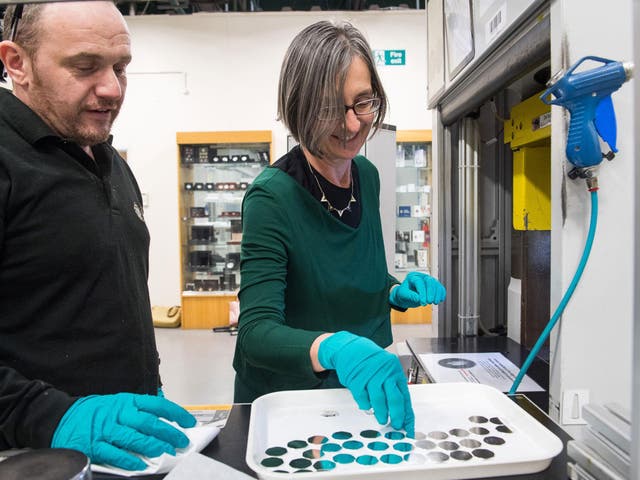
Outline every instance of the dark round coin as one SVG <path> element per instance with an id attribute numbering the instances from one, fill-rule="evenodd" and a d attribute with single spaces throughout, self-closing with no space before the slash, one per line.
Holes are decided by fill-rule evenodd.
<path id="1" fill-rule="evenodd" d="M 488 421 L 489 420 L 485 417 L 481 416 L 471 416 L 470 418 L 469 416 L 469 421 L 473 423 L 487 423 Z"/>
<path id="2" fill-rule="evenodd" d="M 500 425 L 496 427 L 496 430 L 502 433 L 506 433 L 508 434 L 513 433 L 507 426 L 503 425 Z"/>
<path id="3" fill-rule="evenodd" d="M 306 458 L 309 459 L 317 459 L 322 457 L 323 456 L 323 452 L 321 450 L 317 449 L 309 449 L 304 451 L 302 455 Z"/>
<path id="4" fill-rule="evenodd" d="M 353 463 L 355 459 L 356 458 L 352 455 L 348 454 L 338 454 L 333 457 L 333 460 L 338 463 L 342 464 L 346 464 Z"/>
<path id="5" fill-rule="evenodd" d="M 343 443 L 343 447 L 350 450 L 354 450 L 362 448 L 364 446 L 362 442 L 355 440 L 350 440 Z"/>
<path id="6" fill-rule="evenodd" d="M 293 440 L 289 442 L 288 442 L 287 446 L 290 448 L 299 449 L 304 448 L 308 446 L 307 442 L 303 440 Z"/>
<path id="7" fill-rule="evenodd" d="M 393 445 L 393 449 L 397 451 L 404 452 L 408 452 L 412 451 L 414 447 L 411 443 L 405 442 L 398 442 Z"/>
<path id="8" fill-rule="evenodd" d="M 361 465 L 374 465 L 378 463 L 378 459 L 374 456 L 370 455 L 361 455 L 363 456 L 359 456 L 356 460 L 357 463 Z"/>
<path id="9" fill-rule="evenodd" d="M 283 460 L 281 458 L 273 457 L 269 457 L 262 460 L 261 463 L 262 466 L 270 468 L 281 466 L 283 464 Z"/>
<path id="10" fill-rule="evenodd" d="M 91 478 L 90 463 L 88 457 L 78 451 L 69 449 L 36 449 L 13 455 L 0 462 L 0 479 L 5 480 L 21 480 L 28 479 L 49 480 L 68 479 L 87 480 Z"/>
<path id="11" fill-rule="evenodd" d="M 289 463 L 289 464 L 292 468 L 301 469 L 302 469 L 306 468 L 310 466 L 312 462 L 310 460 L 303 458 L 298 458 L 293 460 L 292 459 Z"/>
<path id="12" fill-rule="evenodd" d="M 402 462 L 402 457 L 398 455 L 394 454 L 385 454 L 380 457 L 381 462 L 382 462 L 386 464 L 397 464 Z"/>
<path id="13" fill-rule="evenodd" d="M 384 437 L 390 440 L 401 440 L 405 438 L 405 434 L 401 432 L 395 431 L 390 431 L 385 434 Z"/>
<path id="14" fill-rule="evenodd" d="M 434 442 L 427 440 L 421 440 L 417 442 L 416 441 L 415 446 L 418 448 L 429 450 L 433 449 L 437 446 Z"/>
<path id="15" fill-rule="evenodd" d="M 271 447 L 265 450 L 265 454 L 266 454 L 270 456 L 281 456 L 287 453 L 287 449 L 283 447 L 279 447 L 275 446 L 277 447 Z"/>
<path id="16" fill-rule="evenodd" d="M 492 436 L 488 436 L 484 438 L 484 442 L 491 445 L 503 445 L 505 442 L 505 440 L 499 437 Z"/>
<path id="17" fill-rule="evenodd" d="M 371 442 L 366 446 L 370 449 L 376 451 L 380 451 L 387 450 L 389 447 L 388 443 L 377 441 L 373 442 Z"/>
<path id="18" fill-rule="evenodd" d="M 492 458 L 494 455 L 494 453 L 487 449 L 478 448 L 480 449 L 474 449 L 472 452 L 473 455 L 479 458 L 488 459 L 488 458 Z"/>
<path id="19" fill-rule="evenodd" d="M 485 435 L 489 433 L 489 430 L 483 427 L 473 427 L 469 429 L 471 433 L 478 435 Z"/>
<path id="20" fill-rule="evenodd" d="M 322 460 L 318 461 L 313 464 L 314 468 L 318 471 L 326 471 L 333 470 L 336 466 L 337 465 L 333 462 L 328 460 Z"/>
<path id="21" fill-rule="evenodd" d="M 421 454 L 415 453 L 404 454 L 404 459 L 407 463 L 412 464 L 424 464 L 426 460 L 425 456 Z"/>
<path id="22" fill-rule="evenodd" d="M 449 458 L 450 457 L 446 454 L 442 452 L 434 451 L 435 452 L 430 452 L 426 455 L 429 462 L 436 463 L 442 463 L 448 460 Z"/>
<path id="23" fill-rule="evenodd" d="M 480 441 L 473 439 L 462 439 L 460 442 L 461 446 L 468 448 L 477 448 L 481 446 L 482 445 Z"/>
<path id="24" fill-rule="evenodd" d="M 342 447 L 338 444 L 334 443 L 326 443 L 321 446 L 321 450 L 323 453 L 330 452 L 335 452 L 340 451 Z"/>
<path id="25" fill-rule="evenodd" d="M 450 456 L 455 459 L 458 460 L 464 461 L 468 460 L 472 458 L 472 456 L 469 452 L 461 450 L 451 452 Z"/>
<path id="26" fill-rule="evenodd" d="M 451 451 L 458 450 L 459 446 L 456 442 L 448 441 L 443 441 L 438 443 L 438 447 L 439 447 L 444 450 Z"/>

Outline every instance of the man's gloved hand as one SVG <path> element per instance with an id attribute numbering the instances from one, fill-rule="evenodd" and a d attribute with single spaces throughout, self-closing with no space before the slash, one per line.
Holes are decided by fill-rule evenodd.
<path id="1" fill-rule="evenodd" d="M 446 291 L 443 285 L 436 279 L 426 274 L 418 272 L 410 272 L 401 284 L 393 288 L 390 294 L 389 301 L 391 304 L 401 308 L 412 308 L 429 304 L 437 304 L 442 302 L 446 297 Z"/>
<path id="2" fill-rule="evenodd" d="M 336 370 L 340 382 L 350 390 L 360 409 L 366 410 L 373 408 L 376 420 L 382 425 L 386 424 L 389 417 L 393 428 L 398 429 L 404 428 L 409 436 L 413 437 L 415 418 L 407 385 L 407 381 L 398 357 L 386 351 L 370 340 L 344 331 L 329 336 L 320 343 L 318 351 L 318 359 L 323 368 Z"/>
<path id="3" fill-rule="evenodd" d="M 182 427 L 193 427 L 196 423 L 195 418 L 180 406 L 160 396 L 120 393 L 111 395 L 96 395 L 79 398 L 67 411 L 60 421 L 53 435 L 51 447 L 76 449 L 84 453 L 96 464 L 105 464 L 129 470 L 140 470 L 146 468 L 146 464 L 130 452 L 153 458 L 165 453 L 175 455 L 175 448 L 185 448 L 190 442 L 184 433 L 160 418 L 175 422 Z"/>

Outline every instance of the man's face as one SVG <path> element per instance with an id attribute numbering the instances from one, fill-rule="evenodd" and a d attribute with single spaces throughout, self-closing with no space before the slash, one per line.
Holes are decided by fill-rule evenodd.
<path id="1" fill-rule="evenodd" d="M 31 75 L 22 99 L 61 137 L 77 142 L 80 146 L 91 146 L 106 140 L 124 99 L 126 87 L 126 68 L 131 59 L 129 31 L 117 8 L 109 2 L 50 3 L 42 13 L 40 38 L 37 51 L 32 59 Z"/>

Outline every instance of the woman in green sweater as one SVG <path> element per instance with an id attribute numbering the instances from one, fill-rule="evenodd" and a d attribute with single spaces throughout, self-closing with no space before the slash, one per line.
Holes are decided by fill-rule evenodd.
<path id="1" fill-rule="evenodd" d="M 401 284 L 387 272 L 379 210 L 379 175 L 372 163 L 358 154 L 371 130 L 376 131 L 384 119 L 387 106 L 384 91 L 374 65 L 370 47 L 361 33 L 350 24 L 322 21 L 305 28 L 294 39 L 285 56 L 280 75 L 278 102 L 279 117 L 299 144 L 258 176 L 244 198 L 239 331 L 234 361 L 236 402 L 251 402 L 260 395 L 279 390 L 348 387 L 361 409 L 373 409 L 377 421 L 413 434 L 414 417 L 406 379 L 397 357 L 383 349 L 391 344 L 390 308 L 404 309 L 444 301 L 445 289 L 435 278 L 412 271 Z"/>

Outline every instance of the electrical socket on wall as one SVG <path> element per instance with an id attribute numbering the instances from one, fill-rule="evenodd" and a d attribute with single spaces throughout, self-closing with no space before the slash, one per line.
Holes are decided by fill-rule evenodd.
<path id="1" fill-rule="evenodd" d="M 561 423 L 564 425 L 586 425 L 587 423 L 582 416 L 582 407 L 589 403 L 589 391 L 586 389 L 570 389 L 563 391 L 561 406 Z"/>

